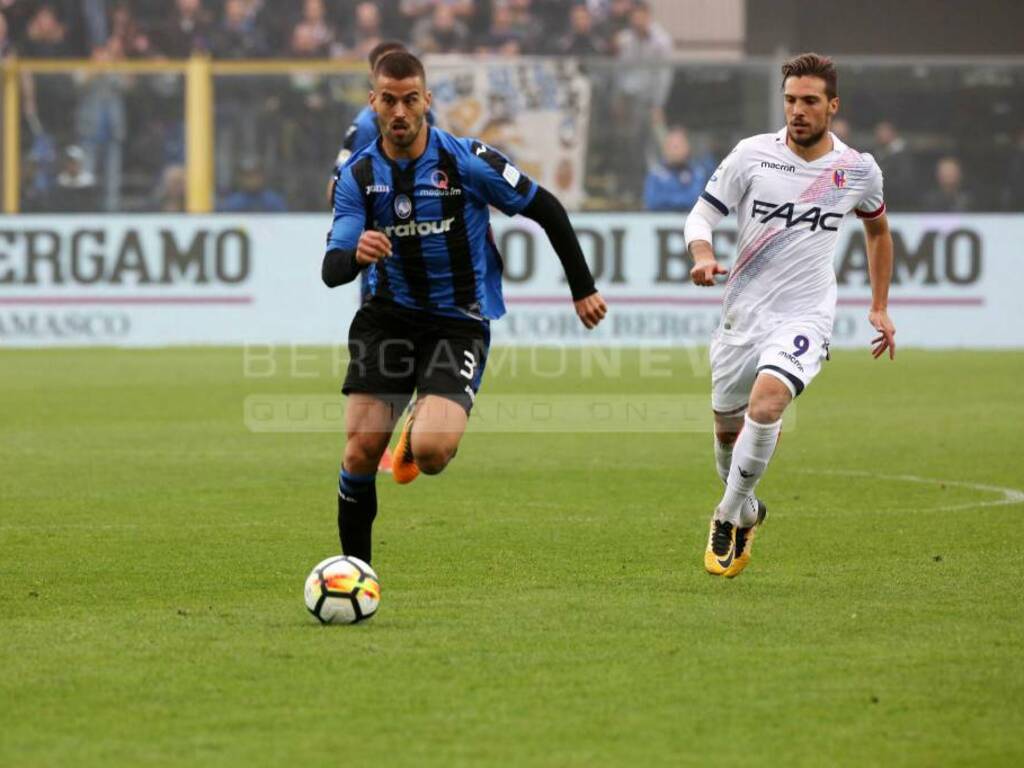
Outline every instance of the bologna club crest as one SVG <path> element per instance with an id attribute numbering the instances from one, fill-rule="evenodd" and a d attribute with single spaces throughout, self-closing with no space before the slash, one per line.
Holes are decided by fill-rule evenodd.
<path id="1" fill-rule="evenodd" d="M 835 170 L 833 174 L 833 182 L 837 188 L 844 188 L 846 184 L 846 175 L 845 170 L 840 168 Z"/>

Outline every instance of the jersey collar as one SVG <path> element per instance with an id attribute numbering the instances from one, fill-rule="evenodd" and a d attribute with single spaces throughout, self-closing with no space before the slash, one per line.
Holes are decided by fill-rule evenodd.
<path id="1" fill-rule="evenodd" d="M 383 136 L 379 134 L 375 143 L 376 149 L 379 156 L 386 162 L 395 167 L 401 168 L 406 171 L 416 166 L 430 154 L 436 140 L 436 133 L 428 122 L 425 127 L 428 132 L 427 141 L 422 154 L 418 158 L 397 160 L 390 158 L 383 149 Z"/>
<path id="2" fill-rule="evenodd" d="M 813 161 L 806 161 L 790 149 L 787 142 L 787 129 L 784 127 L 775 134 L 775 142 L 787 156 L 801 163 L 806 166 L 815 166 L 820 163 L 833 159 L 847 150 L 848 148 L 833 132 L 829 132 L 833 142 L 833 149 L 821 157 Z"/>

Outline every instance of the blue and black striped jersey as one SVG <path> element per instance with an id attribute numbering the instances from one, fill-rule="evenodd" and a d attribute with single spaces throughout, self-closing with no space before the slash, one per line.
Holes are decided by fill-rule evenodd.
<path id="1" fill-rule="evenodd" d="M 438 128 L 430 128 L 425 152 L 414 161 L 390 160 L 384 153 L 379 140 L 359 150 L 341 170 L 334 192 L 334 222 L 327 241 L 327 250 L 355 249 L 362 231 L 373 228 L 386 234 L 392 242 L 392 255 L 372 267 L 369 279 L 372 294 L 406 306 L 446 315 L 495 319 L 506 313 L 501 287 L 502 262 L 490 229 L 489 204 L 512 216 L 527 206 L 536 194 L 537 185 L 495 150 L 474 139 L 456 137 Z"/>

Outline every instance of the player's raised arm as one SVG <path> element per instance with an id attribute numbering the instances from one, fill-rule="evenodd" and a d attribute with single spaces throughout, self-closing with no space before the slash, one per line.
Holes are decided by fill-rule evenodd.
<path id="1" fill-rule="evenodd" d="M 364 231 L 366 219 L 365 201 L 350 167 L 345 167 L 340 174 L 335 188 L 334 203 L 334 220 L 327 239 L 327 245 L 322 267 L 322 279 L 328 287 L 336 287 L 352 281 L 357 277 L 361 269 L 391 254 L 391 242 L 383 233 L 371 230 Z"/>
<path id="2" fill-rule="evenodd" d="M 522 173 L 500 153 L 475 140 L 471 145 L 471 166 L 474 183 L 480 194 L 490 203 L 509 215 L 521 214 L 537 222 L 544 230 L 561 263 L 569 284 L 576 311 L 581 322 L 589 329 L 596 327 L 607 314 L 607 305 L 596 288 L 594 280 L 564 206 L 554 195 Z"/>
<path id="3" fill-rule="evenodd" d="M 743 142 L 740 142 L 715 170 L 699 199 L 687 216 L 684 231 L 684 238 L 694 263 L 690 276 L 695 285 L 710 286 L 715 285 L 715 276 L 729 273 L 716 260 L 712 245 L 712 230 L 737 204 L 744 194 L 747 184 Z"/>

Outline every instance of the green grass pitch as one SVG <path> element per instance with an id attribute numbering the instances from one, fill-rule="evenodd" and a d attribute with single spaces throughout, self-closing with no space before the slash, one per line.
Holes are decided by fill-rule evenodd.
<path id="1" fill-rule="evenodd" d="M 346 765 L 416 766 L 1019 765 L 1024 763 L 1024 557 L 1021 497 L 998 489 L 1024 489 L 1024 353 L 900 351 L 895 363 L 871 360 L 868 351 L 840 350 L 805 394 L 760 490 L 770 513 L 746 574 L 734 581 L 708 577 L 700 566 L 708 517 L 719 492 L 709 432 L 469 433 L 448 471 L 403 488 L 382 476 L 374 563 L 383 581 L 383 607 L 369 624 L 321 628 L 304 610 L 301 585 L 310 566 L 337 550 L 335 486 L 341 435 L 328 432 L 254 433 L 243 424 L 243 404 L 250 395 L 332 395 L 339 385 L 331 353 L 309 349 L 292 376 L 283 352 L 274 377 L 245 377 L 241 349 L 175 349 L 152 351 L 7 351 L 0 353 L 0 753 L 1 766 L 219 766 Z M 521 350 L 488 373 L 479 401 L 510 394 L 707 396 L 708 370 L 679 350 L 660 376 L 641 371 L 637 353 L 624 353 L 618 376 L 585 375 L 579 354 L 555 377 L 551 351 L 540 354 L 544 375 Z"/>

